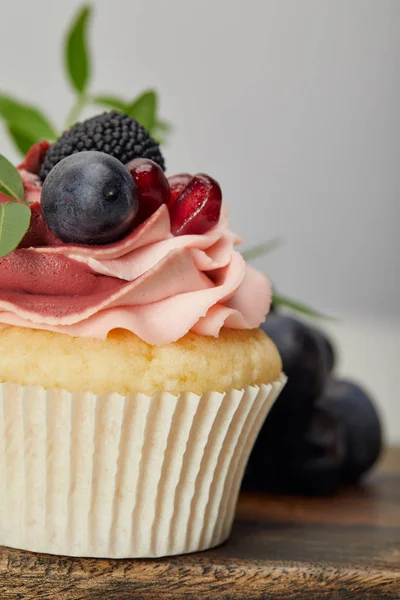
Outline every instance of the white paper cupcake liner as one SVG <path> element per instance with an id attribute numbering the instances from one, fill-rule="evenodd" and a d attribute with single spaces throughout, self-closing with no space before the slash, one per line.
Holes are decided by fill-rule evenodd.
<path id="1" fill-rule="evenodd" d="M 209 392 L 199 396 L 192 393 L 183 393 L 177 397 L 169 393 L 159 393 L 151 398 L 142 394 L 133 394 L 125 397 L 115 394 L 72 393 L 10 383 L 0 384 L 0 544 L 26 550 L 63 555 L 120 558 L 156 557 L 204 550 L 224 542 L 230 533 L 241 480 L 250 452 L 262 423 L 285 382 L 283 375 L 280 380 L 268 385 L 250 386 L 225 393 Z"/>

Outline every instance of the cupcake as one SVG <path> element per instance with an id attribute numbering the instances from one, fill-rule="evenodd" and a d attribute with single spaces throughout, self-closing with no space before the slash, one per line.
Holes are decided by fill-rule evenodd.
<path id="1" fill-rule="evenodd" d="M 280 357 L 272 341 L 258 328 L 268 312 L 272 293 L 267 278 L 246 263 L 235 247 L 242 241 L 230 229 L 219 183 L 206 174 L 166 176 L 159 147 L 136 121 L 120 113 L 106 113 L 74 126 L 51 146 L 44 141 L 33 147 L 19 168 L 31 212 L 31 226 L 17 249 L 0 260 L 0 545 L 53 554 L 115 558 L 164 556 L 204 550 L 224 542 L 229 536 L 244 468 L 259 429 L 285 382 Z"/>

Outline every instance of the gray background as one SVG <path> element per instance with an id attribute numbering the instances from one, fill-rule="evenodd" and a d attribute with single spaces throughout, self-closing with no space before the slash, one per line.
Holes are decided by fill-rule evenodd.
<path id="1" fill-rule="evenodd" d="M 398 262 L 400 243 L 398 232 L 400 191 L 400 0 L 246 0 L 98 0 L 91 37 L 95 55 L 93 92 L 112 91 L 131 97 L 146 87 L 157 87 L 161 94 L 161 111 L 175 126 L 166 153 L 169 171 L 207 171 L 221 182 L 234 228 L 244 236 L 248 245 L 282 234 L 286 241 L 285 246 L 256 263 L 268 272 L 281 292 L 307 302 L 340 318 L 340 325 L 332 330 L 343 350 L 343 370 L 357 376 L 378 393 L 386 385 L 379 397 L 391 440 L 400 438 L 397 362 L 400 357 L 400 278 Z M 0 88 L 46 108 L 59 127 L 74 99 L 63 77 L 60 44 L 62 31 L 81 2 L 0 0 L 2 20 L 0 43 Z M 13 150 L 1 130 L 0 152 L 13 156 Z M 366 343 L 371 354 L 365 358 Z"/>

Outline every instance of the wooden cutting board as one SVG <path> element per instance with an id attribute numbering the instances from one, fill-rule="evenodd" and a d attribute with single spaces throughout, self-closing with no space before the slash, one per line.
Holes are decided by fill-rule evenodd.
<path id="1" fill-rule="evenodd" d="M 317 499 L 242 494 L 231 540 L 217 549 L 192 555 L 155 560 L 123 560 L 75 559 L 34 554 L 0 547 L 0 599 L 40 600 L 45 599 L 68 600 L 198 599 L 251 600 L 271 600 L 280 599 L 301 600 L 370 599 L 400 600 L 400 448 L 388 450 L 381 465 L 360 487 L 343 490 L 338 496 Z"/>

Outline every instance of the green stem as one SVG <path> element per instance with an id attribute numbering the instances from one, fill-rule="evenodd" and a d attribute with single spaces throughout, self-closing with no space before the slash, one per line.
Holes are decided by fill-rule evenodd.
<path id="1" fill-rule="evenodd" d="M 242 256 L 246 261 L 250 261 L 255 259 L 261 257 L 277 248 L 282 245 L 282 239 L 278 237 L 263 243 L 261 243 L 248 249 L 241 252 Z"/>
<path id="2" fill-rule="evenodd" d="M 75 124 L 79 116 L 84 108 L 90 100 L 90 98 L 84 94 L 79 96 L 76 102 L 69 113 L 66 122 L 66 129 L 70 128 L 71 126 Z"/>
<path id="3" fill-rule="evenodd" d="M 308 306 L 302 303 L 293 300 L 284 296 L 279 295 L 273 292 L 273 297 L 272 301 L 274 305 L 278 306 L 282 306 L 291 310 L 312 318 L 327 320 L 331 321 L 335 321 L 335 318 L 323 314 Z"/>

